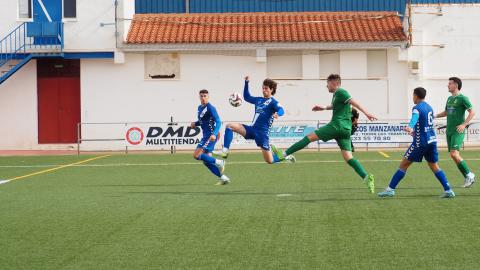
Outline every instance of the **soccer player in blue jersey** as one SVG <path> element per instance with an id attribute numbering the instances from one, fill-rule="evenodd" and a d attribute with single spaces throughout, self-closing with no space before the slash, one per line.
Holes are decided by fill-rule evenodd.
<path id="1" fill-rule="evenodd" d="M 406 174 L 406 171 L 413 162 L 421 162 L 424 157 L 426 159 L 430 168 L 444 188 L 444 192 L 441 198 L 453 198 L 455 195 L 448 182 L 446 175 L 440 168 L 438 164 L 438 156 L 436 135 L 433 124 L 434 113 L 432 107 L 424 101 L 426 95 L 426 91 L 423 87 L 414 88 L 413 96 L 413 100 L 416 105 L 413 108 L 412 113 L 412 117 L 409 124 L 404 130 L 413 136 L 413 142 L 405 153 L 404 158 L 400 164 L 399 168 L 393 176 L 388 187 L 382 192 L 378 193 L 378 196 L 383 197 L 393 197 L 395 194 L 395 190 L 398 184 Z"/>
<path id="2" fill-rule="evenodd" d="M 215 159 L 211 155 L 217 140 L 219 131 L 221 127 L 221 121 L 215 107 L 209 103 L 209 94 L 207 90 L 203 89 L 199 93 L 201 105 L 198 106 L 198 121 L 190 123 L 192 128 L 199 126 L 201 127 L 203 133 L 203 137 L 194 152 L 194 158 L 198 160 L 202 160 L 205 166 L 215 175 L 220 178 L 217 184 L 225 185 L 229 183 L 230 179 L 225 175 L 223 173 L 225 166 L 225 161 L 220 159 Z"/>
<path id="3" fill-rule="evenodd" d="M 230 146 L 233 139 L 233 132 L 237 133 L 249 140 L 255 140 L 257 146 L 261 148 L 263 156 L 265 161 L 270 164 L 278 162 L 279 160 L 278 156 L 272 153 L 271 146 L 274 150 L 274 146 L 269 144 L 269 139 L 270 129 L 275 118 L 284 114 L 284 110 L 278 101 L 272 97 L 276 94 L 277 83 L 274 81 L 268 78 L 263 81 L 262 89 L 263 97 L 257 97 L 251 96 L 249 89 L 249 76 L 245 77 L 244 91 L 243 95 L 245 101 L 255 105 L 255 113 L 252 124 L 248 125 L 237 123 L 229 123 L 226 127 L 224 137 L 224 146 L 222 151 L 213 153 L 227 159 Z M 294 156 L 289 156 L 285 159 L 292 162 L 295 162 Z"/>

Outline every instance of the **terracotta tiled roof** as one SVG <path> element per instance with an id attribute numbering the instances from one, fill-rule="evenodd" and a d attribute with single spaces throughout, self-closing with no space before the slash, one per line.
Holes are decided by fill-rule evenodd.
<path id="1" fill-rule="evenodd" d="M 294 13 L 254 13 L 170 14 L 135 14 L 127 38 L 127 44 L 158 44 L 193 43 L 241 43 L 264 42 L 368 42 L 391 41 L 402 41 L 406 39 L 399 16 L 393 12 L 298 12 Z"/>

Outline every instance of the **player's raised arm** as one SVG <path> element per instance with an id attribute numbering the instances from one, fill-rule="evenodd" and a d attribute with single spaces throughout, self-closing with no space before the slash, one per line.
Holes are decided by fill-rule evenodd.
<path id="1" fill-rule="evenodd" d="M 349 104 L 361 111 L 370 121 L 374 121 L 377 120 L 377 116 L 376 118 L 373 114 L 371 114 L 362 107 L 357 101 L 352 98 L 348 100 Z"/>
<path id="2" fill-rule="evenodd" d="M 243 94 L 245 102 L 246 101 L 253 104 L 254 102 L 255 104 L 255 97 L 251 96 L 251 95 L 249 91 L 249 76 L 246 76 L 245 79 L 244 90 Z"/>

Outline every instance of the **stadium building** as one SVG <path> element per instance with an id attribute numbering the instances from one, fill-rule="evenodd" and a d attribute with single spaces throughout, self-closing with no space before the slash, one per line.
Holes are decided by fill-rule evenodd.
<path id="1" fill-rule="evenodd" d="M 251 106 L 231 107 L 227 97 L 233 92 L 242 92 L 244 75 L 251 75 L 253 94 L 259 94 L 261 81 L 267 76 L 280 82 L 277 97 L 286 109 L 284 121 L 309 121 L 328 120 L 331 115 L 310 112 L 313 104 L 329 104 L 331 97 L 325 87 L 325 78 L 331 73 L 340 73 L 344 87 L 373 113 L 388 122 L 408 118 L 412 107 L 411 90 L 418 85 L 429 90 L 427 98 L 436 110 L 443 110 L 447 96 L 447 77 L 458 76 L 464 80 L 464 93 L 474 101 L 480 100 L 480 54 L 475 53 L 480 45 L 480 1 L 389 0 L 375 1 L 357 0 L 353 1 L 275 0 L 252 1 L 204 0 L 114 0 L 87 1 L 65 0 L 16 0 L 3 3 L 0 13 L 0 118 L 2 139 L 0 149 L 30 150 L 75 149 L 79 138 L 85 139 L 81 144 L 84 149 L 120 149 L 124 146 L 125 130 L 132 123 L 189 122 L 195 119 L 198 91 L 205 88 L 211 92 L 211 101 L 218 109 L 222 120 L 250 121 L 253 111 Z M 187 130 L 171 124 L 170 134 L 188 138 Z M 188 148 L 194 145 L 187 140 L 173 141 Z M 163 150 L 172 143 L 151 146 Z"/>

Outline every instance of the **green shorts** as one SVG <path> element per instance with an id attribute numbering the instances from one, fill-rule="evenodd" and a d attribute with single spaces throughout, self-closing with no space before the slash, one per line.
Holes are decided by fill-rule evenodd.
<path id="1" fill-rule="evenodd" d="M 455 150 L 460 151 L 463 145 L 465 134 L 463 133 L 454 132 L 453 134 L 449 134 L 447 133 L 446 137 L 447 141 L 448 149 L 449 152 L 453 150 Z"/>
<path id="2" fill-rule="evenodd" d="M 327 124 L 327 125 L 321 127 L 316 130 L 315 131 L 316 136 L 317 135 L 319 139 L 325 142 L 330 140 L 335 139 L 337 143 L 341 150 L 350 151 L 352 151 L 351 142 L 351 129 L 348 129 L 336 126 L 331 124 Z"/>

